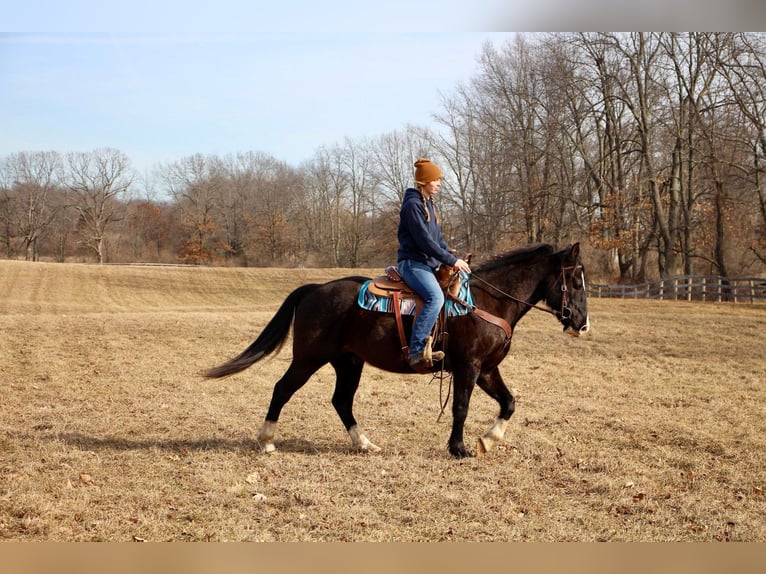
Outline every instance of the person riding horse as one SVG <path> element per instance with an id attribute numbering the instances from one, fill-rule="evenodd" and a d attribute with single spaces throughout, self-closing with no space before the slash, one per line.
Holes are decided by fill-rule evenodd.
<path id="1" fill-rule="evenodd" d="M 398 232 L 399 247 L 397 252 L 398 270 L 401 277 L 424 301 L 423 308 L 415 318 L 408 353 L 408 363 L 418 373 L 428 373 L 434 362 L 443 361 L 444 353 L 440 351 L 430 352 L 430 336 L 444 302 L 444 295 L 434 272 L 443 264 L 466 273 L 471 273 L 469 264 L 455 255 L 446 244 L 441 231 L 439 213 L 432 198 L 438 193 L 441 182 L 441 169 L 428 159 L 420 158 L 414 163 L 415 170 L 414 177 L 416 188 L 407 188 L 401 205 Z"/>
<path id="2" fill-rule="evenodd" d="M 447 330 L 452 333 L 442 362 L 445 369 L 453 375 L 452 428 L 448 441 L 449 453 L 458 458 L 474 456 L 464 442 L 465 423 L 474 386 L 481 389 L 497 402 L 499 409 L 495 423 L 477 440 L 476 455 L 486 453 L 501 441 L 515 408 L 515 400 L 500 371 L 500 364 L 509 352 L 513 328 L 530 309 L 540 309 L 557 318 L 566 333 L 577 336 L 586 334 L 590 329 L 585 274 L 578 242 L 558 250 L 551 244 L 528 245 L 492 257 L 472 268 L 470 279 L 475 307 L 472 312 L 446 318 Z M 331 402 L 350 437 L 354 448 L 376 453 L 380 448 L 369 440 L 354 416 L 354 400 L 366 364 L 391 372 L 407 374 L 413 371 L 403 356 L 394 313 L 367 310 L 359 304 L 359 293 L 370 277 L 352 276 L 320 284 L 310 283 L 298 287 L 291 292 L 255 340 L 238 355 L 203 374 L 210 378 L 226 377 L 242 371 L 280 349 L 292 332 L 292 359 L 288 368 L 274 386 L 271 399 L 257 439 L 263 453 L 276 451 L 275 436 L 280 414 L 293 395 L 323 366 L 330 364 L 337 375 Z M 540 347 L 534 350 L 539 360 L 551 351 Z M 551 361 L 561 360 L 556 356 L 547 356 Z M 313 413 L 316 405 L 306 407 Z"/>

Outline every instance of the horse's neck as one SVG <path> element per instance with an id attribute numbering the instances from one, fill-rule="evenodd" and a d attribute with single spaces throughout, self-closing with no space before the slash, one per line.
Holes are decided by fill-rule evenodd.
<path id="1" fill-rule="evenodd" d="M 535 295 L 538 291 L 540 280 L 529 274 L 524 274 L 520 272 L 510 273 L 505 273 L 501 270 L 496 270 L 495 272 L 477 275 L 477 280 L 471 281 L 472 295 L 475 306 L 505 319 L 513 326 L 520 320 L 539 299 Z M 522 281 L 522 275 L 526 275 Z"/>

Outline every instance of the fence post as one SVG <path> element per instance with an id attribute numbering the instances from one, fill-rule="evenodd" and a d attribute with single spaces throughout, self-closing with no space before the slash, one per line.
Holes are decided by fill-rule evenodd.
<path id="1" fill-rule="evenodd" d="M 660 300 L 664 300 L 664 278 L 661 278 L 659 284 L 659 298 Z"/>
<path id="2" fill-rule="evenodd" d="M 723 293 L 722 292 L 722 279 L 719 275 L 717 278 L 717 302 L 721 302 Z"/>
<path id="3" fill-rule="evenodd" d="M 687 280 L 687 301 L 692 301 L 692 290 L 693 286 L 692 277 L 688 275 Z"/>

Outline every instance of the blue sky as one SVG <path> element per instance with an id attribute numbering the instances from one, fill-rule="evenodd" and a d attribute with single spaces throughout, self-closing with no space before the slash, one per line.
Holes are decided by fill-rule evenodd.
<path id="1" fill-rule="evenodd" d="M 509 34 L 448 32 L 426 33 L 303 33 L 277 32 L 252 35 L 177 35 L 89 34 L 3 35 L 0 44 L 0 155 L 26 150 L 87 151 L 100 147 L 114 147 L 126 153 L 137 167 L 145 168 L 198 152 L 220 154 L 249 150 L 262 151 L 295 165 L 308 158 L 322 145 L 332 145 L 348 138 L 372 137 L 410 125 L 429 125 L 432 114 L 440 110 L 440 98 L 477 73 L 477 59 L 486 41 L 501 45 L 513 37 Z"/>
<path id="2" fill-rule="evenodd" d="M 404 129 L 407 124 L 429 125 L 433 114 L 441 111 L 441 99 L 479 72 L 477 60 L 487 40 L 498 46 L 512 39 L 514 31 L 597 29 L 723 29 L 743 22 L 756 29 L 765 22 L 761 14 L 753 14 L 750 0 L 644 0 L 640 3 L 623 0 L 392 0 L 370 3 L 346 0 L 220 0 L 203 4 L 176 0 L 44 0 L 29 0 L 4 7 L 0 47 L 0 156 L 30 150 L 85 151 L 111 146 L 126 153 L 140 172 L 194 153 L 221 154 L 259 150 L 294 165 L 311 158 L 318 148 Z"/>

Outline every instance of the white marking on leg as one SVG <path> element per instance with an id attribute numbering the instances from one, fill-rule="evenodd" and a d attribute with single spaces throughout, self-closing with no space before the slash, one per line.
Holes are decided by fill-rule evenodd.
<path id="1" fill-rule="evenodd" d="M 268 420 L 264 422 L 258 435 L 258 441 L 260 444 L 263 452 L 268 454 L 276 451 L 276 448 L 273 442 L 274 435 L 276 430 L 277 423 Z"/>
<path id="2" fill-rule="evenodd" d="M 492 427 L 486 431 L 484 435 L 479 439 L 481 446 L 484 450 L 484 452 L 487 452 L 493 448 L 498 442 L 502 440 L 506 431 L 506 428 L 509 421 L 498 417 Z"/>
<path id="3" fill-rule="evenodd" d="M 358 425 L 354 425 L 347 430 L 351 438 L 352 444 L 356 449 L 369 452 L 380 452 L 382 449 L 373 443 L 367 438 Z"/>
<path id="4" fill-rule="evenodd" d="M 580 329 L 580 334 L 585 334 L 589 332 L 590 324 L 589 320 L 589 316 L 590 315 L 586 316 L 586 322 L 584 326 Z M 586 285 L 585 280 L 584 271 L 581 270 L 581 279 L 583 287 L 584 290 Z"/>

